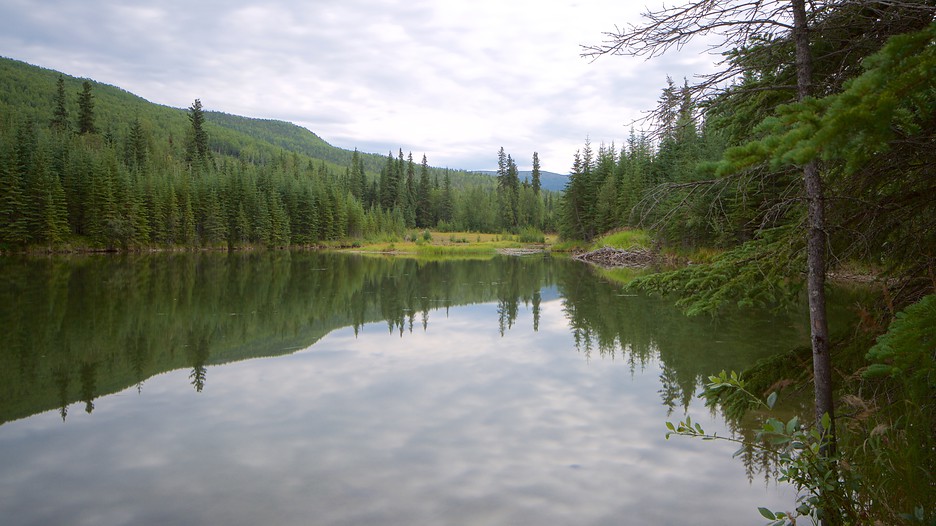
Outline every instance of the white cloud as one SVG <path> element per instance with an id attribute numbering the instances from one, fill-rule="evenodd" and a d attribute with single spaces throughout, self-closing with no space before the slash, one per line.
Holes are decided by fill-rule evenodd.
<path id="1" fill-rule="evenodd" d="M 427 154 L 432 165 L 471 169 L 491 168 L 501 145 L 526 169 L 535 150 L 547 171 L 567 172 L 574 152 L 589 136 L 593 142 L 622 142 L 628 134 L 627 124 L 653 105 L 668 74 L 677 79 L 707 69 L 712 59 L 690 50 L 652 62 L 609 56 L 593 62 L 580 57 L 580 45 L 602 41 L 602 32 L 637 20 L 640 5 L 609 0 L 562 2 L 479 0 L 451 2 L 411 1 L 221 2 L 163 2 L 158 5 L 128 5 L 110 0 L 77 3 L 61 0 L 41 3 L 11 1 L 0 8 L 0 54 L 120 86 L 157 103 L 183 107 L 200 97 L 206 108 L 255 117 L 283 119 L 304 125 L 338 147 L 369 149 L 378 153 L 399 148 Z"/>

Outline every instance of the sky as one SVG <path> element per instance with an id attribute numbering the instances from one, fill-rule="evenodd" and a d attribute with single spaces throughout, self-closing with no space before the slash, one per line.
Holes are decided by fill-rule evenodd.
<path id="1" fill-rule="evenodd" d="M 582 45 L 601 43 L 606 32 L 638 22 L 645 7 L 659 8 L 659 1 L 583 0 L 409 0 L 137 1 L 115 0 L 3 0 L 0 4 L 0 52 L 2 56 L 121 87 L 152 102 L 185 109 L 199 98 L 205 109 L 252 117 L 289 121 L 308 128 L 333 145 L 382 155 L 400 149 L 439 167 L 478 170 L 496 169 L 497 152 L 502 146 L 522 170 L 530 169 L 533 153 L 538 152 L 542 170 L 568 174 L 575 152 L 588 140 L 593 145 L 623 144 L 635 120 L 654 107 L 668 75 L 678 82 L 712 70 L 715 59 L 701 44 L 651 60 L 611 55 L 595 61 L 580 56 Z"/>

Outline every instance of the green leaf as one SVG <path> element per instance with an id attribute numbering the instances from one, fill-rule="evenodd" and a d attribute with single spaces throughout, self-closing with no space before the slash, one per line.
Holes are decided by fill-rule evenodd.
<path id="1" fill-rule="evenodd" d="M 769 408 L 773 409 L 778 397 L 778 393 L 775 391 L 769 394 L 766 402 Z"/>
<path id="2" fill-rule="evenodd" d="M 768 509 L 764 507 L 758 507 L 758 510 L 763 517 L 769 520 L 776 520 L 776 516 L 773 512 Z"/>

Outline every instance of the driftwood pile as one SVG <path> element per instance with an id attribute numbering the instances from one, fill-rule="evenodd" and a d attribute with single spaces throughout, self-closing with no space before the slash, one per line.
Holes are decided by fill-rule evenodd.
<path id="1" fill-rule="evenodd" d="M 624 250 L 616 249 L 608 246 L 589 252 L 573 256 L 573 259 L 590 263 L 605 267 L 645 267 L 653 264 L 655 260 L 655 256 L 650 250 L 636 247 Z"/>

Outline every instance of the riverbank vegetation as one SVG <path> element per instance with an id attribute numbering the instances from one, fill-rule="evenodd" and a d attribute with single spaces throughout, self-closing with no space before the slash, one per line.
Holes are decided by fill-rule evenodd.
<path id="1" fill-rule="evenodd" d="M 769 2 L 687 3 L 647 14 L 644 22 L 607 35 L 605 43 L 584 49 L 593 58 L 614 54 L 655 56 L 698 36 L 714 32 L 724 39 L 722 69 L 693 83 L 668 81 L 652 114 L 652 130 L 631 135 L 623 146 L 586 143 L 573 159 L 570 179 L 559 206 L 558 231 L 568 243 L 589 242 L 608 230 L 632 227 L 648 228 L 658 245 L 673 250 L 717 250 L 709 260 L 672 271 L 636 277 L 630 287 L 674 296 L 689 313 L 716 315 L 731 305 L 785 308 L 808 298 L 813 345 L 788 358 L 796 373 L 764 366 L 749 373 L 769 380 L 754 395 L 765 398 L 785 384 L 789 390 L 813 385 L 813 420 L 820 460 L 835 459 L 828 485 L 814 486 L 821 500 L 800 511 L 830 523 L 865 524 L 933 521 L 936 511 L 936 357 L 931 330 L 936 320 L 929 306 L 936 291 L 936 148 L 936 95 L 932 81 L 936 63 L 936 11 L 931 2 L 835 2 L 820 4 Z M 873 270 L 878 296 L 855 305 L 858 321 L 849 327 L 828 327 L 825 311 L 826 277 L 831 271 Z M 792 522 L 798 514 L 774 515 L 778 523 Z"/>
<path id="2" fill-rule="evenodd" d="M 447 232 L 426 230 L 409 232 L 400 237 L 367 241 L 354 241 L 350 243 L 336 244 L 326 247 L 345 251 L 376 254 L 390 254 L 404 256 L 416 256 L 424 258 L 453 257 L 491 257 L 498 253 L 516 254 L 520 251 L 546 251 L 556 239 L 556 235 L 548 235 L 534 229 L 527 229 L 514 235 L 508 233 L 456 232 Z"/>

